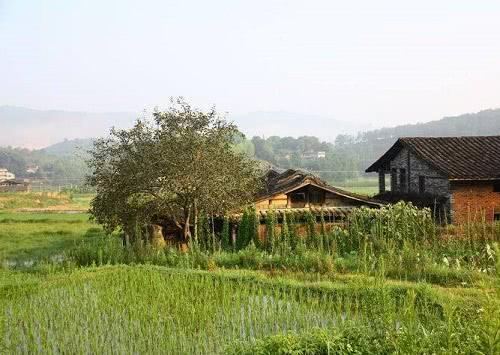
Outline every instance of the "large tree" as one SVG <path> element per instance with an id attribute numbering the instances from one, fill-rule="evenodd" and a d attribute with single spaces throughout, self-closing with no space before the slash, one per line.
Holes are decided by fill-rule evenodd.
<path id="1" fill-rule="evenodd" d="M 235 125 L 220 117 L 214 109 L 204 112 L 193 108 L 182 99 L 176 99 L 167 111 L 155 111 L 152 120 L 139 120 L 130 130 L 112 130 L 107 138 L 97 140 L 94 144 L 89 162 L 92 172 L 88 179 L 89 183 L 96 188 L 97 194 L 91 204 L 91 212 L 95 219 L 109 230 L 121 227 L 128 238 L 137 236 L 137 226 L 164 220 L 178 227 L 185 241 L 191 237 L 195 219 L 200 212 L 215 215 L 221 215 L 250 203 L 259 187 L 259 165 L 245 154 L 234 149 L 234 137 L 240 134 Z"/>

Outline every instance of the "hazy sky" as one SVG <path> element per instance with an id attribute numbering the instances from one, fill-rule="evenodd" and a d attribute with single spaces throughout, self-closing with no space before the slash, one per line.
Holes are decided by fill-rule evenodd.
<path id="1" fill-rule="evenodd" d="M 353 120 L 375 126 L 432 120 L 444 116 L 500 107 L 500 1 L 445 0 L 421 1 L 275 1 L 271 0 L 227 1 L 208 0 L 202 1 L 106 1 L 56 1 L 0 0 L 0 104 L 17 105 L 34 108 L 94 111 L 137 111 L 166 103 L 170 96 L 183 95 L 199 108 L 215 102 L 219 110 L 239 114 L 256 111 L 286 111 L 315 114 L 345 121 Z"/>

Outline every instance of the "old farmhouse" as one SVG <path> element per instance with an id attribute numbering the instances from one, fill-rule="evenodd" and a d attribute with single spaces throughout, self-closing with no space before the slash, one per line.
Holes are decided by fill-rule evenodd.
<path id="1" fill-rule="evenodd" d="M 379 189 L 382 196 L 386 190 L 385 181 L 385 175 L 390 173 L 390 193 L 385 194 L 399 196 L 403 199 L 408 198 L 430 197 L 439 202 L 444 213 L 440 216 L 444 218 L 446 222 L 459 223 L 475 220 L 485 220 L 489 222 L 500 219 L 500 136 L 484 136 L 480 137 L 426 137 L 400 138 L 387 152 L 368 168 L 365 172 L 379 172 Z"/>
<path id="2" fill-rule="evenodd" d="M 273 208 L 274 210 L 293 209 L 297 210 L 304 209 L 338 211 L 339 215 L 343 215 L 344 211 L 361 206 L 380 207 L 381 203 L 364 196 L 355 194 L 333 187 L 314 175 L 305 171 L 290 169 L 282 171 L 275 169 L 270 169 L 264 177 L 264 188 L 257 197 L 255 203 L 255 207 L 257 211 L 263 211 Z"/>
<path id="3" fill-rule="evenodd" d="M 342 222 L 354 208 L 364 206 L 374 208 L 380 208 L 384 203 L 364 196 L 348 192 L 332 186 L 311 173 L 295 169 L 282 170 L 273 168 L 268 171 L 263 178 L 263 189 L 255 199 L 254 207 L 261 220 L 259 234 L 261 239 L 265 238 L 266 233 L 265 218 L 267 213 L 271 210 L 276 214 L 278 221 L 277 230 L 280 231 L 282 219 L 285 214 L 293 212 L 298 222 L 298 233 L 306 235 L 306 228 L 303 218 L 311 212 L 318 222 L 323 219 L 323 227 L 328 230 L 336 223 Z M 316 228 L 322 228 L 319 223 Z"/>

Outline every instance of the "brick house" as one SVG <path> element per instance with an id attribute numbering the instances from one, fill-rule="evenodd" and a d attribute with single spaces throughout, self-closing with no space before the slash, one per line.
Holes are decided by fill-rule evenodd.
<path id="1" fill-rule="evenodd" d="M 425 197 L 429 201 L 439 202 L 447 222 L 460 223 L 472 220 L 500 221 L 500 136 L 480 136 L 476 137 L 424 137 L 401 138 L 380 158 L 368 168 L 365 172 L 379 172 L 379 199 L 383 196 L 398 196 L 402 199 L 412 200 Z M 390 192 L 386 192 L 385 179 L 385 174 L 390 174 Z"/>

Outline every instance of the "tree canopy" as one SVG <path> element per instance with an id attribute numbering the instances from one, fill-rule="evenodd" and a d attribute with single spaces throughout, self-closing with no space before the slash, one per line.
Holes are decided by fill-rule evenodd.
<path id="1" fill-rule="evenodd" d="M 89 161 L 92 173 L 88 178 L 89 183 L 96 188 L 97 194 L 91 204 L 91 212 L 95 219 L 109 230 L 121 227 L 129 237 L 137 237 L 136 229 L 138 224 L 154 223 L 159 220 L 165 220 L 178 227 L 184 239 L 188 240 L 191 236 L 193 223 L 199 213 L 220 215 L 243 206 L 252 201 L 259 186 L 261 173 L 258 169 L 258 164 L 244 153 L 234 149 L 234 137 L 240 134 L 236 126 L 218 115 L 215 109 L 204 112 L 193 108 L 182 99 L 176 99 L 168 110 L 155 112 L 151 121 L 139 120 L 130 130 L 111 130 L 109 137 L 96 140 Z"/>

